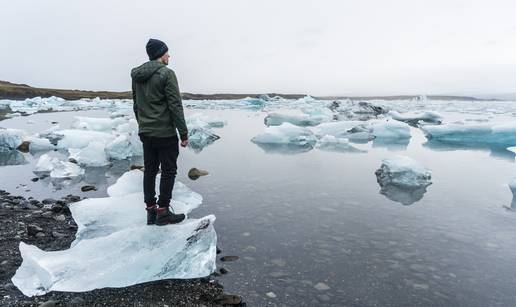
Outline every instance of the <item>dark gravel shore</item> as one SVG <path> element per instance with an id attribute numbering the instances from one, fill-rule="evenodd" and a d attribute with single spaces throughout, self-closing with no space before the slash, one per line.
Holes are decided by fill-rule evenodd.
<path id="1" fill-rule="evenodd" d="M 0 306 L 130 306 L 246 306 L 238 296 L 223 294 L 223 288 L 217 281 L 210 277 L 191 280 L 166 280 L 146 283 L 123 288 L 108 288 L 79 293 L 61 292 L 51 292 L 43 296 L 33 297 L 26 297 L 12 284 L 11 279 L 22 260 L 18 249 L 20 241 L 36 246 L 46 251 L 61 250 L 69 248 L 76 232 L 77 227 L 70 214 L 67 204 L 81 200 L 78 196 L 69 195 L 59 200 L 47 199 L 40 201 L 30 198 L 26 199 L 20 196 L 12 196 L 0 189 Z"/>

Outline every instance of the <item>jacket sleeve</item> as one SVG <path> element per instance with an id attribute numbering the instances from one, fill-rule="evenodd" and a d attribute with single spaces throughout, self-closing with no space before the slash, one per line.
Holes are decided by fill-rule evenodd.
<path id="1" fill-rule="evenodd" d="M 133 109 L 135 116 L 136 120 L 138 121 L 137 103 L 136 100 L 135 83 L 136 82 L 132 81 L 132 93 L 133 105 Z"/>
<path id="2" fill-rule="evenodd" d="M 188 132 L 184 115 L 181 96 L 176 76 L 174 72 L 170 69 L 167 80 L 165 88 L 165 93 L 168 106 L 174 123 L 179 133 L 181 141 L 188 139 Z"/>

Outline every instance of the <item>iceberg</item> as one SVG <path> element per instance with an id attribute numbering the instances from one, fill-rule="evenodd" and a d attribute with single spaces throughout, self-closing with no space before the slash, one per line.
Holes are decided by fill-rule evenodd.
<path id="1" fill-rule="evenodd" d="M 20 249 L 23 261 L 12 279 L 13 284 L 27 296 L 42 295 L 51 291 L 64 291 L 79 292 L 108 287 L 123 287 L 146 282 L 172 278 L 176 279 L 197 278 L 210 275 L 216 269 L 216 235 L 213 225 L 215 218 L 212 214 L 199 219 L 188 219 L 179 224 L 164 226 L 146 226 L 141 185 L 143 174 L 140 170 L 126 172 L 108 191 L 109 197 L 84 200 L 70 205 L 71 212 L 78 225 L 77 237 L 68 250 L 47 252 L 21 242 Z M 201 203 L 202 197 L 181 184 L 174 191 L 173 198 L 175 210 L 187 213 Z M 176 204 L 183 202 L 183 207 Z"/>
<path id="2" fill-rule="evenodd" d="M 53 170 L 55 166 L 59 161 L 57 158 L 51 157 L 47 154 L 42 154 L 44 155 L 41 155 L 37 162 L 33 171 L 36 175 L 40 176 L 49 175 L 52 170 Z"/>
<path id="3" fill-rule="evenodd" d="M 411 138 L 410 127 L 408 124 L 395 120 L 383 119 L 385 120 L 381 120 L 375 121 L 370 124 L 370 127 L 372 131 L 372 135 L 377 139 L 407 139 Z"/>
<path id="4" fill-rule="evenodd" d="M 433 124 L 442 124 L 443 117 L 438 113 L 433 111 L 417 112 L 407 112 L 402 114 L 396 111 L 391 111 L 386 114 L 396 120 L 400 121 L 405 122 L 412 126 L 417 127 L 420 122 L 428 123 Z"/>
<path id="5" fill-rule="evenodd" d="M 53 165 L 53 168 L 50 173 L 50 177 L 54 179 L 72 179 L 83 176 L 84 175 L 84 171 L 81 167 L 76 164 L 70 162 L 60 161 Z"/>
<path id="6" fill-rule="evenodd" d="M 331 135 L 326 135 L 318 140 L 316 147 L 319 149 L 327 151 L 346 152 L 365 153 L 366 151 L 357 148 L 351 145 L 348 139 L 344 138 L 337 138 Z"/>
<path id="7" fill-rule="evenodd" d="M 431 172 L 416 161 L 409 157 L 400 155 L 389 159 L 384 159 L 380 168 L 375 172 L 379 185 L 384 186 L 390 184 L 402 187 L 410 188 L 417 187 L 425 187 L 431 184 Z"/>
<path id="8" fill-rule="evenodd" d="M 284 114 L 278 113 L 270 113 L 265 117 L 264 122 L 266 126 L 278 126 L 284 123 L 289 123 L 298 126 L 315 126 L 323 122 L 323 119 L 319 117 L 313 117 L 307 114 L 295 115 Z"/>
<path id="9" fill-rule="evenodd" d="M 107 156 L 105 151 L 105 147 L 104 143 L 97 141 L 93 141 L 85 147 L 81 149 L 69 148 L 70 158 L 75 160 L 78 164 L 82 166 L 93 167 L 98 167 L 103 166 L 111 164 L 110 163 Z"/>
<path id="10" fill-rule="evenodd" d="M 225 126 L 227 122 L 220 118 L 216 117 L 210 117 L 201 113 L 196 113 L 192 115 L 191 115 L 186 118 L 186 123 L 188 127 L 193 126 L 197 127 L 201 127 L 205 129 L 216 128 L 221 128 Z"/>
<path id="11" fill-rule="evenodd" d="M 334 101 L 329 105 L 329 109 L 335 112 L 338 112 L 338 118 L 344 120 L 357 120 L 364 121 L 377 118 L 387 113 L 389 111 L 382 106 L 376 105 L 370 102 L 364 101 L 357 102 L 349 100 L 345 100 L 343 101 Z"/>
<path id="12" fill-rule="evenodd" d="M 436 126 L 425 126 L 421 127 L 427 138 L 427 139 L 441 142 L 449 144 L 470 145 L 490 145 L 507 147 L 516 145 L 516 125 L 515 121 L 510 123 L 500 124 L 469 124 L 453 123 Z"/>
<path id="13" fill-rule="evenodd" d="M 352 141 L 369 141 L 373 139 L 372 131 L 367 124 L 362 121 L 353 121 L 341 121 L 325 123 L 319 125 L 314 128 L 315 134 L 319 137 L 323 137 L 327 135 L 333 136 L 337 138 L 346 138 Z"/>
<path id="14" fill-rule="evenodd" d="M 189 127 L 189 147 L 193 149 L 195 152 L 199 152 L 205 147 L 211 144 L 220 138 L 219 136 L 213 133 L 209 130 L 201 127 Z"/>
<path id="15" fill-rule="evenodd" d="M 283 123 L 282 125 L 276 126 L 267 127 L 263 133 L 252 138 L 253 143 L 272 144 L 277 144 L 304 145 L 308 145 L 313 146 L 316 142 L 316 138 L 312 131 L 306 128 L 293 125 L 289 123 Z"/>
<path id="16" fill-rule="evenodd" d="M 18 146 L 22 143 L 25 136 L 25 132 L 21 130 L 17 129 L 10 129 L 0 128 L 0 151 L 13 150 L 17 149 Z"/>
<path id="17" fill-rule="evenodd" d="M 30 144 L 29 145 L 29 149 L 31 152 L 42 151 L 46 151 L 54 149 L 55 147 L 50 141 L 49 139 L 37 137 L 38 136 L 31 136 L 26 138 L 26 142 L 27 140 Z"/>
<path id="18" fill-rule="evenodd" d="M 68 129 L 66 130 L 60 130 L 51 132 L 51 136 L 47 136 L 50 140 L 50 138 L 58 140 L 57 144 L 58 148 L 66 149 L 71 148 L 80 149 L 88 146 L 91 142 L 98 141 L 107 144 L 116 138 L 115 136 L 109 133 L 96 131 L 80 130 L 74 130 Z"/>
<path id="19" fill-rule="evenodd" d="M 426 188 L 431 184 L 431 172 L 424 167 L 419 163 L 411 158 L 406 156 L 396 156 L 390 159 L 384 159 L 380 168 L 375 173 L 378 182 L 381 188 L 380 193 L 392 200 L 406 205 L 410 205 L 420 200 L 426 192 Z"/>
<path id="20" fill-rule="evenodd" d="M 112 141 L 105 147 L 105 151 L 110 159 L 117 160 L 123 160 L 133 156 L 133 150 L 132 145 L 130 141 L 129 136 L 125 135 L 120 135 Z"/>
<path id="21" fill-rule="evenodd" d="M 124 117 L 108 118 L 96 118 L 76 116 L 74 121 L 72 123 L 71 128 L 75 129 L 86 130 L 98 131 L 109 132 L 116 129 L 121 124 L 127 123 L 128 119 Z"/>

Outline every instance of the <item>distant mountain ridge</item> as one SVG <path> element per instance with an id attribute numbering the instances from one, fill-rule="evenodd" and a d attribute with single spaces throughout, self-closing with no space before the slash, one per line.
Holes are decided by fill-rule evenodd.
<path id="1" fill-rule="evenodd" d="M 38 88 L 23 84 L 18 84 L 0 80 L 0 99 L 4 99 L 21 100 L 36 97 L 49 97 L 54 96 L 69 100 L 75 100 L 83 98 L 94 98 L 98 97 L 102 99 L 132 99 L 131 91 L 120 92 L 108 91 L 94 91 L 78 90 L 58 89 Z M 241 99 L 247 97 L 259 97 L 261 94 L 202 94 L 182 93 L 182 98 L 194 100 L 215 99 Z M 386 100 L 403 99 L 417 99 L 420 95 L 395 95 L 393 96 L 313 96 L 317 99 L 330 100 L 346 99 L 361 100 L 382 99 Z M 454 100 L 495 100 L 491 99 L 462 96 L 432 95 L 426 96 L 431 99 Z M 286 94 L 268 93 L 269 97 L 278 96 L 289 99 L 298 99 L 306 96 L 306 94 Z"/>

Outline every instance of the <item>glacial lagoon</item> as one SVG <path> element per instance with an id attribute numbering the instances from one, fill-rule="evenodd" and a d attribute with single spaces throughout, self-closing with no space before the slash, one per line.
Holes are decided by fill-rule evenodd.
<path id="1" fill-rule="evenodd" d="M 208 145 L 182 150 L 178 159 L 179 170 L 177 179 L 202 196 L 202 204 L 190 213 L 189 218 L 201 218 L 212 214 L 216 216 L 214 226 L 219 246 L 224 254 L 240 256 L 237 261 L 216 263 L 230 272 L 217 278 L 228 293 L 239 293 L 250 306 L 512 306 L 516 303 L 514 276 L 516 272 L 516 214 L 511 207 L 512 195 L 508 185 L 516 174 L 515 154 L 506 147 L 514 146 L 511 128 L 515 121 L 516 102 L 450 101 L 375 101 L 371 103 L 402 114 L 426 111 L 439 112 L 441 125 L 470 125 L 479 133 L 447 140 L 427 139 L 424 125 L 409 125 L 410 138 L 394 139 L 375 136 L 323 145 L 317 127 L 323 123 L 355 120 L 369 123 L 378 120 L 393 120 L 397 113 L 385 113 L 373 118 L 360 118 L 363 114 L 352 108 L 344 110 L 332 106 L 330 101 L 299 100 L 295 101 L 250 99 L 235 101 L 184 101 L 186 117 L 200 113 L 207 118 L 218 118 L 225 122 L 224 127 L 212 127 L 208 130 L 219 137 Z M 85 173 L 70 180 L 54 180 L 49 176 L 33 182 L 35 166 L 43 154 L 65 161 L 70 156 L 66 148 L 24 153 L 11 150 L 0 153 L 0 188 L 17 195 L 33 196 L 38 199 L 72 194 L 90 198 L 107 197 L 107 189 L 134 164 L 142 164 L 142 158 L 136 155 L 98 167 L 82 167 Z M 76 116 L 91 118 L 116 118 L 120 114 L 132 117 L 130 101 L 103 101 L 51 102 L 49 109 L 41 109 L 42 104 L 15 102 L 10 111 L 34 114 L 9 118 L 0 122 L 0 127 L 23 130 L 28 136 L 45 131 L 56 125 L 61 129 L 76 127 Z M 431 184 L 417 191 L 400 188 L 381 189 L 375 174 L 384 160 L 401 155 L 410 157 L 431 171 Z M 314 139 L 295 144 L 281 143 L 270 144 L 251 141 L 266 130 L 264 119 L 273 112 L 311 119 L 304 128 L 314 132 Z M 207 170 L 210 174 L 192 182 L 186 173 L 193 167 Z M 97 186 L 97 191 L 81 192 L 80 187 L 87 184 Z"/>

